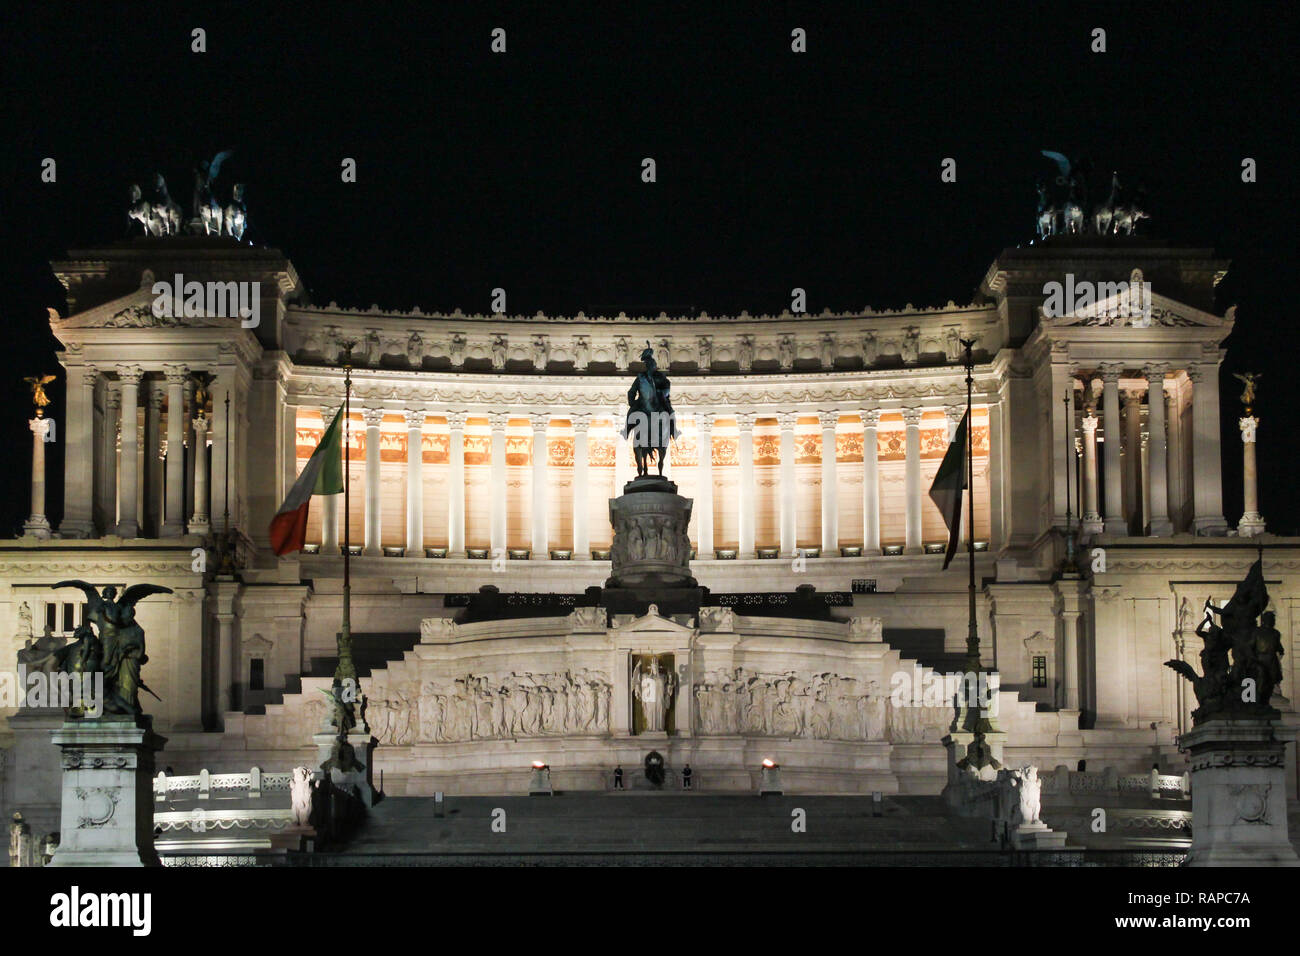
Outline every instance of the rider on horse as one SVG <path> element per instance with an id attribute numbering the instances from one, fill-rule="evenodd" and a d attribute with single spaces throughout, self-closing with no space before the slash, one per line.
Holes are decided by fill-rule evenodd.
<path id="1" fill-rule="evenodd" d="M 648 475 L 648 460 L 652 454 L 657 457 L 659 474 L 662 478 L 667 446 L 671 439 L 677 436 L 675 417 L 670 398 L 670 384 L 666 375 L 658 369 L 652 349 L 647 342 L 647 347 L 640 356 L 645 367 L 628 391 L 628 410 L 623 434 L 632 438 L 638 477 Z"/>

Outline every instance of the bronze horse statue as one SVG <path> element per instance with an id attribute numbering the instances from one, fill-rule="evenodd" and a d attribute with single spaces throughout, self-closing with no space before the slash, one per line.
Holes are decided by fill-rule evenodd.
<path id="1" fill-rule="evenodd" d="M 670 395 L 670 384 L 666 375 L 658 369 L 653 350 L 647 341 L 647 346 L 640 355 L 645 367 L 628 390 L 628 409 L 623 434 L 632 439 L 638 477 L 647 476 L 651 457 L 658 461 L 658 475 L 662 478 L 667 448 L 670 441 L 678 435 Z"/>

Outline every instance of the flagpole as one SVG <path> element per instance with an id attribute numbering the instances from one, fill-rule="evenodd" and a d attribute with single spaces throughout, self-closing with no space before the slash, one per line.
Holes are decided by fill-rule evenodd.
<path id="1" fill-rule="evenodd" d="M 973 490 L 973 423 L 972 416 L 973 364 L 972 347 L 975 340 L 962 340 L 965 352 L 967 403 L 966 417 L 967 423 L 967 448 L 966 452 L 967 466 L 968 514 L 967 525 L 969 577 L 968 582 L 968 608 L 967 671 L 973 674 L 979 674 L 981 660 L 976 613 Z"/>
<path id="2" fill-rule="evenodd" d="M 343 598 L 341 626 L 338 637 L 338 658 L 333 683 L 335 702 L 335 725 L 341 742 L 345 741 L 347 732 L 355 722 L 353 707 L 357 691 L 350 632 L 350 432 L 351 352 L 356 342 L 343 342 L 345 381 L 345 394 L 343 427 L 344 469 L 343 479 L 344 489 Z M 344 692 L 345 686 L 350 690 L 352 699 L 348 699 Z"/>

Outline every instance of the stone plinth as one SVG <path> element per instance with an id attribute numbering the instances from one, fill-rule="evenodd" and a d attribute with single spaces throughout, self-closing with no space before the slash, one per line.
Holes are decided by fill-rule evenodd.
<path id="1" fill-rule="evenodd" d="M 354 732 L 347 735 L 347 743 L 351 745 L 356 765 L 345 770 L 335 766 L 329 769 L 329 779 L 334 787 L 355 795 L 366 808 L 374 805 L 374 792 L 372 772 L 374 746 L 376 742 L 369 732 L 357 732 L 354 727 Z M 318 767 L 324 769 L 324 765 L 334 754 L 338 735 L 331 731 L 322 731 L 312 736 L 317 749 Z"/>
<path id="2" fill-rule="evenodd" d="M 1064 849 L 1067 833 L 1053 830 L 1040 821 L 1035 821 L 1031 823 L 1022 823 L 1016 826 L 1012 832 L 1011 838 L 1012 844 L 1016 849 L 1033 850 Z"/>
<path id="3" fill-rule="evenodd" d="M 662 477 L 642 477 L 626 483 L 624 495 L 609 501 L 609 514 L 614 533 L 610 556 L 612 573 L 605 585 L 611 588 L 694 588 L 697 584 L 690 571 L 690 546 L 688 531 L 692 501 L 677 494 L 675 484 Z"/>
<path id="4" fill-rule="evenodd" d="M 150 717 L 134 719 L 69 720 L 52 734 L 53 742 L 60 748 L 62 768 L 61 841 L 50 865 L 66 867 L 131 867 L 161 865 L 153 844 L 153 814 L 152 781 L 155 753 L 163 748 L 166 740 L 152 732 Z"/>
<path id="5" fill-rule="evenodd" d="M 1180 749 L 1190 756 L 1193 840 L 1186 866 L 1300 866 L 1300 861 L 1288 838 L 1284 742 L 1276 739 L 1269 719 L 1208 719 L 1179 738 Z"/>
<path id="6" fill-rule="evenodd" d="M 965 730 L 951 730 L 942 740 L 947 753 L 947 782 L 942 792 L 945 802 L 960 814 L 972 816 L 986 816 L 992 813 L 987 805 L 993 801 L 994 788 L 990 785 L 996 780 L 998 770 L 1004 767 L 1003 748 L 1006 735 L 1000 731 L 984 734 L 984 744 L 987 749 L 982 766 L 975 766 L 973 761 L 978 762 L 979 755 L 970 748 L 975 739 L 975 734 Z"/>

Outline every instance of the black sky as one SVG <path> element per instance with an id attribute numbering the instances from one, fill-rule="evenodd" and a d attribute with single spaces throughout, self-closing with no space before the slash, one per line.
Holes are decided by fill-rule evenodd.
<path id="1" fill-rule="evenodd" d="M 491 288 L 506 288 L 511 312 L 779 312 L 795 285 L 807 289 L 811 311 L 966 302 L 997 251 L 1032 238 L 1034 180 L 1048 171 L 1039 149 L 1056 149 L 1148 186 L 1152 236 L 1216 248 L 1235 261 L 1219 305 L 1240 304 L 1224 376 L 1225 447 L 1235 452 L 1236 370 L 1261 370 L 1261 500 L 1272 530 L 1296 533 L 1300 515 L 1289 494 L 1299 460 L 1283 413 L 1300 399 L 1294 367 L 1295 129 L 1287 93 L 1295 87 L 1293 5 L 1082 4 L 910 5 L 850 4 L 437 4 L 123 6 L 42 4 L 9 16 L 1 59 L 10 125 L 0 163 L 0 221 L 10 240 L 4 257 L 5 321 L 14 361 L 0 386 L 0 433 L 20 450 L 5 469 L 0 534 L 19 526 L 28 509 L 27 373 L 58 371 L 43 309 L 62 304 L 46 260 L 123 236 L 126 189 L 158 168 L 186 203 L 194 160 L 235 149 L 222 180 L 244 182 L 256 241 L 283 249 L 319 304 L 486 311 Z M 1231 522 L 1240 515 L 1240 461 L 1225 456 L 1225 509 Z M 1258 161 L 1258 183 L 1241 183 L 1242 157 Z M 506 29 L 508 53 L 489 52 L 492 28 Z M 192 28 L 206 29 L 208 53 L 190 53 Z M 42 158 L 58 161 L 58 182 L 40 183 Z M 957 159 L 957 183 L 939 182 L 944 157 Z M 808 53 L 791 53 L 790 31 L 807 30 Z M 357 160 L 358 182 L 340 182 L 342 158 Z M 642 158 L 656 159 L 658 183 L 640 181 Z M 1091 53 L 1091 30 L 1106 29 L 1107 53 Z M 62 488 L 53 484 L 49 512 L 59 520 Z M 62 416 L 62 376 L 51 413 Z"/>

